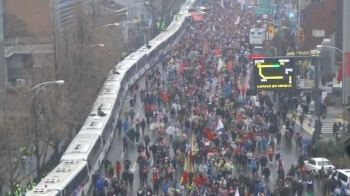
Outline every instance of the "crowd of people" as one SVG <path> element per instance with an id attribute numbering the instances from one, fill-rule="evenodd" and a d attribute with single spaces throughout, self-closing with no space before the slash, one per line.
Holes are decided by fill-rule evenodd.
<path id="1" fill-rule="evenodd" d="M 144 89 L 135 84 L 131 89 L 130 107 L 124 109 L 124 121 L 119 120 L 117 126 L 120 136 L 123 129 L 123 151 L 128 154 L 128 145 L 136 145 L 139 155 L 137 159 L 139 179 L 141 187 L 133 187 L 134 171 L 130 170 L 131 161 L 127 158 L 114 164 L 106 160 L 105 167 L 106 174 L 111 180 L 104 180 L 96 174 L 95 182 L 96 192 L 105 194 L 109 189 L 111 194 L 127 196 L 130 189 L 137 188 L 137 196 L 154 195 L 187 196 L 243 196 L 247 195 L 260 196 L 314 195 L 314 177 L 305 169 L 304 161 L 309 155 L 303 152 L 296 164 L 287 169 L 284 164 L 281 149 L 290 147 L 294 136 L 297 146 L 301 148 L 302 137 L 294 128 L 294 121 L 287 118 L 285 114 L 274 112 L 272 101 L 264 92 L 253 92 L 250 77 L 251 67 L 247 58 L 251 49 L 247 42 L 250 28 L 255 25 L 256 18 L 251 10 L 241 10 L 241 7 L 212 0 L 207 0 L 206 4 L 205 19 L 199 22 L 192 22 L 186 34 L 162 59 L 162 68 L 157 67 L 147 73 Z M 137 119 L 133 107 L 138 101 L 143 103 L 145 119 Z M 336 189 L 337 184 L 329 185 L 325 193 L 331 192 Z M 274 182 L 270 177 L 274 171 L 278 177 Z M 326 179 L 322 173 L 322 180 Z"/>

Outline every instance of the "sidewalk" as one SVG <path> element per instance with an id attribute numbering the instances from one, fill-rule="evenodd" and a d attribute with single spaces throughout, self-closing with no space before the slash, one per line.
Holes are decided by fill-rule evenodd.
<path id="1" fill-rule="evenodd" d="M 326 117 L 325 119 L 321 119 L 322 125 L 322 127 L 321 132 L 324 137 L 327 137 L 332 136 L 334 122 L 339 122 L 343 125 L 343 112 L 342 108 L 331 106 L 327 108 L 327 112 Z M 311 135 L 313 135 L 312 134 L 314 130 L 314 121 L 312 122 L 310 126 L 309 127 L 307 115 L 305 118 L 302 127 L 299 120 L 297 118 L 296 123 L 296 124 L 304 130 Z M 276 102 L 273 101 L 271 92 L 267 92 L 267 94 L 274 105 L 274 107 L 277 105 L 278 101 Z M 290 118 L 292 117 L 292 114 L 287 114 L 287 117 Z M 345 126 L 349 123 L 346 119 L 345 121 Z"/>

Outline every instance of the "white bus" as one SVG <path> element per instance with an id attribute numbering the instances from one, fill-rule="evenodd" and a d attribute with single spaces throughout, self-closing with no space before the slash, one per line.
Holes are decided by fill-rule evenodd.
<path id="1" fill-rule="evenodd" d="M 90 171 L 87 162 L 83 160 L 66 160 L 61 163 L 43 179 L 31 190 L 26 193 L 26 196 L 79 196 L 83 195 L 87 193 L 90 187 L 92 181 L 88 179 L 90 178 Z"/>
<path id="2" fill-rule="evenodd" d="M 72 160 L 84 160 L 88 162 L 89 167 L 92 172 L 90 173 L 93 173 L 99 169 L 104 157 L 103 148 L 103 141 L 101 135 L 100 135 L 96 133 L 79 133 L 79 134 L 75 136 L 75 137 L 66 150 L 61 159 L 61 161 Z"/>

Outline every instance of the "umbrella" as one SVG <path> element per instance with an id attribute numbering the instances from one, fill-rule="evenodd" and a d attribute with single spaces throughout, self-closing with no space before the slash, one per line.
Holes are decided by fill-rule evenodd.
<path id="1" fill-rule="evenodd" d="M 164 127 L 164 124 L 162 123 L 154 122 L 156 123 L 151 123 L 150 126 L 150 130 L 153 130 L 158 128 L 162 126 Z"/>
<path id="2" fill-rule="evenodd" d="M 159 127 L 159 123 L 151 123 L 150 126 L 150 130 L 153 130 Z"/>
<path id="3" fill-rule="evenodd" d="M 303 140 L 302 138 L 302 143 L 308 145 L 312 143 L 312 140 L 308 138 L 304 138 Z"/>
<path id="4" fill-rule="evenodd" d="M 182 135 L 182 131 L 180 129 L 173 126 L 169 126 L 166 130 L 166 132 L 167 134 L 179 137 Z"/>

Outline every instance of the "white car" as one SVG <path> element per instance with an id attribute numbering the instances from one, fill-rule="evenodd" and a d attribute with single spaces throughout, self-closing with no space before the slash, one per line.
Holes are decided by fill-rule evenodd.
<path id="1" fill-rule="evenodd" d="M 339 170 L 335 170 L 329 177 L 329 179 L 334 178 L 336 179 L 334 180 L 338 180 L 342 183 L 341 187 L 341 190 L 344 196 L 349 196 L 350 194 L 350 170 L 348 169 L 343 169 Z"/>
<path id="2" fill-rule="evenodd" d="M 334 170 L 335 168 L 331 162 L 328 159 L 324 158 L 310 158 L 309 160 L 305 161 L 305 164 L 307 171 L 311 171 L 313 174 L 317 175 L 319 170 L 323 167 L 326 172 L 329 168 L 330 169 Z"/>

